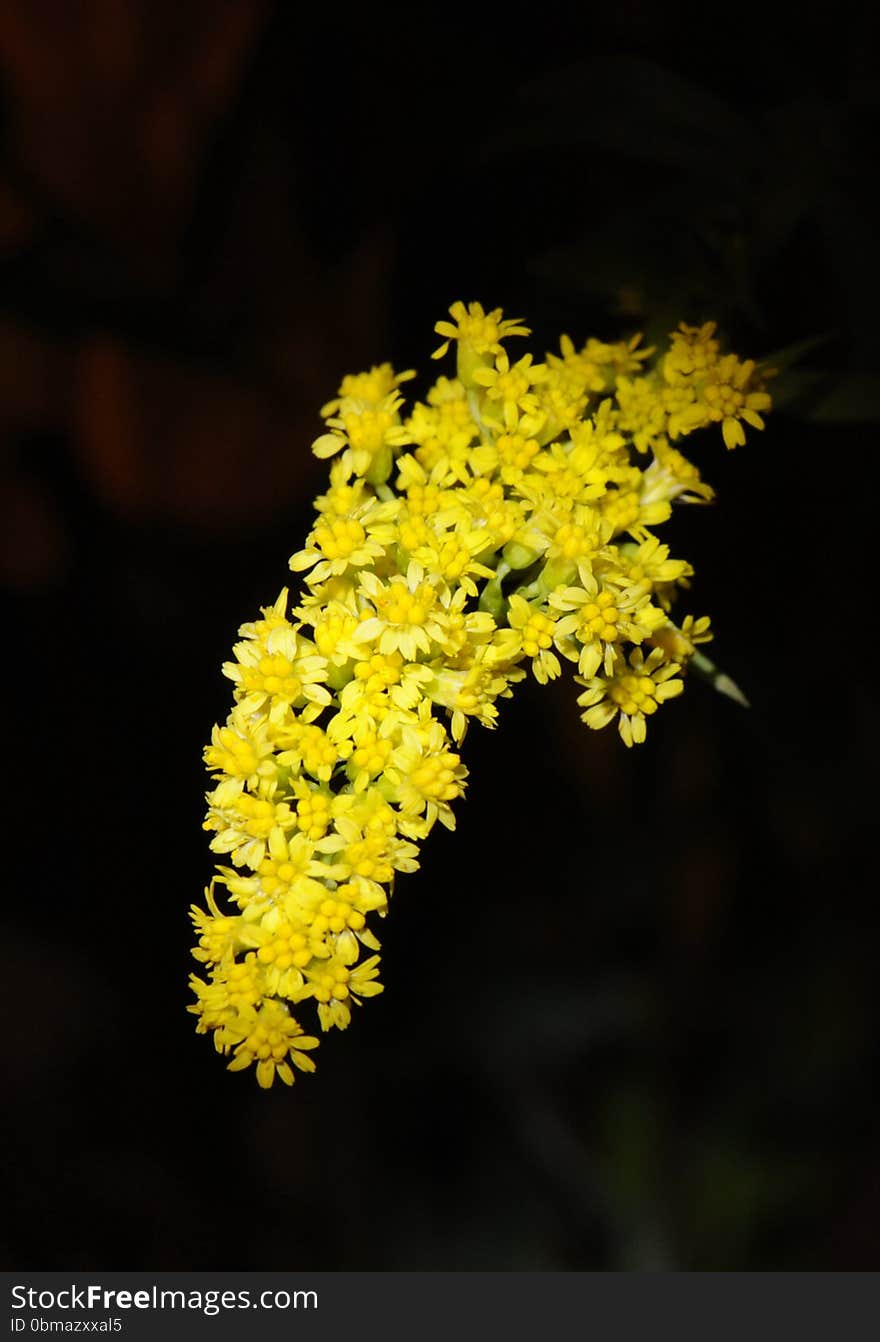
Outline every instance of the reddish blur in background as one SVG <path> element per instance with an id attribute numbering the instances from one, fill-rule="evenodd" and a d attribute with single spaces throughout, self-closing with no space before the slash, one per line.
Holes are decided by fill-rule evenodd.
<path id="1" fill-rule="evenodd" d="M 878 288 L 866 187 L 876 90 L 864 21 L 800 16 L 796 32 L 744 13 L 724 37 L 701 10 L 630 0 L 590 19 L 511 12 L 484 22 L 423 13 L 419 30 L 364 11 L 354 20 L 261 0 L 5 0 L 0 11 L 0 551 L 5 629 L 4 1064 L 4 1265 L 17 1268 L 612 1269 L 878 1268 L 880 1137 L 871 1081 L 877 1045 L 871 789 L 879 734 L 871 637 Z M 715 508 L 682 510 L 663 535 L 698 567 L 691 609 L 715 617 L 717 657 L 754 701 L 747 713 L 698 686 L 660 715 L 641 751 L 579 726 L 571 683 L 521 692 L 494 735 L 472 730 L 465 753 L 473 776 L 456 835 L 432 835 L 420 874 L 401 879 L 384 933 L 386 993 L 322 1048 L 318 1075 L 262 1095 L 250 1075 L 230 1075 L 186 1015 L 190 906 L 209 879 L 201 747 L 231 699 L 220 669 L 241 622 L 278 594 L 325 470 L 308 451 L 340 376 L 388 358 L 431 374 L 432 323 L 459 297 L 529 318 L 539 354 L 565 329 L 576 340 L 717 317 L 734 349 L 759 357 L 814 337 L 813 351 L 778 383 L 780 410 L 735 455 L 703 443 L 699 463 L 720 494 Z"/>

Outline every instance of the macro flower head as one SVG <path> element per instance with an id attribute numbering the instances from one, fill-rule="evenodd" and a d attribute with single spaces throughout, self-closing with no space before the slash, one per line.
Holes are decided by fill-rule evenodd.
<path id="1" fill-rule="evenodd" d="M 530 331 L 500 309 L 456 301 L 435 328 L 443 340 L 435 359 L 455 348 L 455 364 L 408 404 L 404 394 L 416 374 L 383 363 L 343 376 L 312 450 L 331 464 L 310 532 L 288 562 L 300 585 L 244 623 L 223 671 L 232 683 L 230 713 L 214 727 L 204 757 L 211 779 L 204 825 L 218 863 L 203 904 L 190 909 L 195 936 L 192 1013 L 233 1072 L 253 1068 L 261 1088 L 312 1070 L 320 1035 L 348 1027 L 363 1004 L 382 992 L 380 931 L 398 881 L 419 869 L 420 846 L 438 823 L 452 831 L 469 776 L 464 750 L 471 725 L 503 729 L 503 704 L 526 679 L 543 686 L 572 671 L 583 723 L 593 730 L 615 723 L 626 747 L 641 743 L 659 708 L 681 695 L 690 670 L 741 703 L 744 696 L 702 651 L 714 633 L 708 616 L 673 618 L 676 601 L 695 569 L 654 533 L 679 505 L 711 502 L 714 493 L 681 446 L 713 430 L 728 448 L 745 442 L 745 428 L 761 430 L 771 402 L 759 364 L 725 352 L 715 324 L 680 325 L 664 350 L 645 347 L 638 332 L 617 342 L 561 337 L 558 354 L 510 353 L 505 343 Z"/>

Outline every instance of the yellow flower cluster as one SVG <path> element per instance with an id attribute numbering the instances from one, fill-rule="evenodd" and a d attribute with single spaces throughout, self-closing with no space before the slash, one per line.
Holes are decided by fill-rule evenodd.
<path id="1" fill-rule="evenodd" d="M 584 722 L 595 729 L 616 720 L 625 745 L 644 741 L 647 718 L 684 688 L 680 673 L 689 663 L 712 667 L 696 649 L 711 637 L 708 618 L 670 620 L 672 601 L 693 571 L 651 532 L 669 517 L 673 500 L 706 501 L 713 492 L 673 443 L 697 429 L 719 421 L 728 448 L 744 441 L 743 423 L 757 429 L 770 402 L 755 364 L 721 353 L 713 325 L 679 327 L 662 357 L 633 339 L 613 344 L 591 339 L 579 350 L 567 336 L 544 362 L 509 357 L 504 342 L 529 330 L 498 311 L 456 302 L 435 329 L 444 339 L 434 358 L 456 346 L 456 377 L 440 377 L 407 414 L 399 386 L 415 375 L 384 365 L 344 379 L 337 397 L 322 410 L 328 430 L 313 445 L 318 457 L 335 457 L 307 544 L 290 559 L 291 570 L 306 575 L 300 603 L 291 607 L 287 588 L 254 622 L 245 624 L 224 672 L 233 682 L 235 704 L 225 725 L 215 727 L 204 757 L 214 779 L 205 824 L 214 852 L 225 856 L 201 908 L 192 911 L 205 978 L 192 977 L 199 1032 L 210 1032 L 234 1071 L 255 1063 L 259 1085 L 294 1081 L 294 1068 L 311 1071 L 317 1040 L 294 1015 L 313 1001 L 321 1030 L 348 1026 L 353 1004 L 378 993 L 379 943 L 369 919 L 384 916 L 396 872 L 416 871 L 418 846 L 436 822 L 454 828 L 452 804 L 464 791 L 467 771 L 458 752 L 471 718 L 494 727 L 498 702 L 530 671 L 539 684 L 559 676 L 563 659 L 575 665 Z"/>

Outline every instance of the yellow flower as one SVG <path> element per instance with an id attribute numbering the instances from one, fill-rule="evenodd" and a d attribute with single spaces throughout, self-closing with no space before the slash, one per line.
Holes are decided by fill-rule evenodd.
<path id="1" fill-rule="evenodd" d="M 303 619 L 314 626 L 314 640 L 319 651 L 333 667 L 343 666 L 358 654 L 356 646 L 351 640 L 359 624 L 356 611 L 341 601 L 319 599 L 317 603 L 302 610 Z"/>
<path id="2" fill-rule="evenodd" d="M 568 587 L 551 594 L 550 604 L 559 610 L 573 612 L 558 620 L 555 631 L 557 645 L 566 656 L 577 661 L 580 676 L 592 677 L 603 663 L 606 675 L 612 675 L 618 646 L 622 641 L 639 644 L 666 621 L 666 614 L 650 604 L 649 591 L 641 584 L 620 588 L 604 579 L 601 583 L 592 573 L 584 573 L 582 588 Z"/>
<path id="3" fill-rule="evenodd" d="M 325 658 L 316 654 L 315 646 L 303 637 L 295 644 L 287 643 L 288 653 L 295 645 L 296 651 L 292 657 L 281 652 L 270 652 L 266 643 L 249 640 L 236 644 L 233 651 L 237 662 L 223 664 L 223 673 L 236 683 L 235 696 L 245 714 L 254 714 L 265 708 L 272 721 L 286 708 L 302 706 L 304 720 L 315 718 L 331 701 L 331 695 L 325 686 L 327 663 Z"/>
<path id="4" fill-rule="evenodd" d="M 341 689 L 339 697 L 342 713 L 374 724 L 382 721 L 394 710 L 409 710 L 415 708 L 423 696 L 423 686 L 431 677 L 431 671 L 423 664 L 405 663 L 400 652 L 383 654 L 362 645 L 353 666 L 353 678 Z"/>
<path id="5" fill-rule="evenodd" d="M 683 681 L 675 676 L 680 668 L 677 663 L 668 661 L 663 650 L 655 647 L 646 659 L 639 647 L 633 649 L 627 661 L 621 653 L 615 652 L 611 673 L 603 677 L 575 678 L 576 682 L 586 686 L 586 691 L 578 697 L 577 704 L 586 709 L 581 718 L 590 728 L 599 729 L 607 725 L 619 715 L 619 732 L 626 746 L 644 742 L 646 735 L 646 719 L 654 714 L 660 704 L 679 695 L 683 689 Z"/>
<path id="6" fill-rule="evenodd" d="M 316 858 L 336 847 L 333 839 L 323 839 L 316 842 L 299 832 L 289 836 L 277 828 L 270 833 L 267 853 L 251 876 L 245 876 L 230 870 L 223 873 L 223 880 L 232 897 L 250 917 L 260 917 L 271 908 L 284 908 L 290 916 L 304 917 L 314 901 L 321 897 L 323 889 L 320 883 L 327 873 L 327 865 Z"/>
<path id="7" fill-rule="evenodd" d="M 352 748 L 346 764 L 346 772 L 356 792 L 362 791 L 384 771 L 399 736 L 399 722 L 396 714 L 388 712 L 377 727 L 370 719 L 355 720 L 352 741 Z"/>
<path id="8" fill-rule="evenodd" d="M 226 778 L 208 797 L 209 808 L 203 828 L 217 832 L 210 844 L 212 850 L 219 853 L 231 853 L 235 866 L 246 865 L 256 869 L 265 856 L 268 837 L 274 828 L 284 832 L 297 826 L 297 817 L 287 800 L 281 800 L 277 780 L 259 780 L 257 795 L 245 792 L 243 780 Z"/>
<path id="9" fill-rule="evenodd" d="M 479 478 L 470 485 L 460 505 L 462 515 L 467 517 L 472 526 L 484 535 L 486 550 L 492 552 L 502 548 L 512 538 L 524 515 L 523 503 L 516 498 L 507 496 L 503 485 L 499 482 L 491 482 L 485 478 Z"/>
<path id="10" fill-rule="evenodd" d="M 413 557 L 423 566 L 429 582 L 441 582 L 453 588 L 461 586 L 469 596 L 476 597 L 478 593 L 476 578 L 493 578 L 496 570 L 479 562 L 475 556 L 486 549 L 486 537 L 484 532 L 468 526 L 459 525 L 443 532 L 434 531 L 428 539 L 414 550 Z"/>
<path id="11" fill-rule="evenodd" d="M 724 441 L 727 448 L 732 449 L 745 443 L 745 434 L 742 421 L 761 431 L 766 426 L 760 412 L 770 408 L 771 400 L 766 391 L 750 389 L 756 366 L 752 360 L 741 363 L 735 355 L 728 355 L 719 361 L 712 370 L 702 390 L 702 398 L 706 405 L 709 418 L 714 421 L 721 421 Z"/>
<path id="12" fill-rule="evenodd" d="M 365 567 L 380 559 L 396 535 L 394 518 L 400 507 L 397 501 L 382 504 L 372 498 L 355 505 L 346 515 L 324 515 L 309 537 L 306 548 L 291 557 L 288 564 L 293 571 L 301 571 L 316 565 L 308 581 L 314 584 L 324 581 L 327 577 L 346 573 L 348 569 Z"/>
<path id="13" fill-rule="evenodd" d="M 346 1029 L 351 1020 L 350 1001 L 360 1004 L 361 998 L 375 996 L 383 991 L 383 986 L 377 981 L 379 957 L 374 956 L 351 968 L 340 955 L 328 960 L 316 962 L 313 967 L 306 971 L 306 978 L 311 996 L 317 1001 L 319 1019 L 324 1030 L 334 1027 Z"/>
<path id="14" fill-rule="evenodd" d="M 293 718 L 274 733 L 276 744 L 281 749 L 277 757 L 279 765 L 298 771 L 302 769 L 321 782 L 329 782 L 339 757 L 339 752 L 324 730 L 319 725 L 306 723 L 300 719 Z"/>
<path id="15" fill-rule="evenodd" d="M 669 547 L 647 532 L 642 543 L 626 542 L 615 548 L 613 567 L 628 585 L 649 584 L 652 589 L 655 585 L 676 582 L 693 574 L 693 568 L 685 561 L 670 558 Z"/>
<path id="16" fill-rule="evenodd" d="M 254 789 L 262 778 L 275 778 L 277 770 L 267 723 L 261 720 L 252 721 L 239 706 L 230 715 L 225 726 L 213 726 L 211 745 L 206 748 L 204 756 L 206 764 L 214 773 L 241 780 Z"/>
<path id="17" fill-rule="evenodd" d="M 406 428 L 413 442 L 417 443 L 414 458 L 431 476 L 432 480 L 452 483 L 468 480 L 473 452 L 471 446 L 475 438 L 479 438 L 479 427 L 475 421 L 463 386 L 459 381 L 441 378 L 428 394 L 429 405 L 417 403 L 411 416 L 406 421 Z"/>
<path id="18" fill-rule="evenodd" d="M 642 333 L 636 333 L 626 340 L 608 343 L 592 338 L 587 341 L 582 352 L 583 357 L 604 369 L 609 380 L 614 380 L 619 376 L 641 371 L 642 364 L 648 360 L 655 352 L 654 347 L 641 347 Z"/>
<path id="19" fill-rule="evenodd" d="M 654 445 L 654 459 L 644 471 L 642 477 L 641 498 L 643 506 L 676 501 L 687 503 L 705 503 L 714 499 L 714 490 L 701 479 L 699 470 L 676 449 L 665 442 L 659 442 Z"/>
<path id="20" fill-rule="evenodd" d="M 546 354 L 546 361 L 550 374 L 550 385 L 554 385 L 573 401 L 582 400 L 586 403 L 586 393 L 599 393 L 606 389 L 606 381 L 599 364 L 585 349 L 577 351 L 571 338 L 565 334 L 560 337 L 560 355 Z"/>
<path id="21" fill-rule="evenodd" d="M 556 615 L 550 608 L 533 606 L 516 593 L 510 596 L 508 607 L 508 620 L 510 627 L 518 632 L 523 654 L 531 660 L 533 674 L 539 683 L 546 684 L 548 680 L 556 678 L 562 672 L 559 660 L 552 651 L 555 633 Z"/>
<path id="22" fill-rule="evenodd" d="M 373 884 L 391 882 L 395 870 L 414 871 L 418 865 L 416 858 L 417 849 L 410 843 L 397 837 L 396 828 L 390 832 L 385 826 L 373 824 L 361 811 L 337 816 L 336 830 L 342 842 L 340 856 L 350 870 L 352 879 Z"/>
<path id="23" fill-rule="evenodd" d="M 663 362 L 663 376 L 671 389 L 685 388 L 686 402 L 669 415 L 671 436 L 693 432 L 711 422 L 721 422 L 725 446 L 732 449 L 745 443 L 744 422 L 759 430 L 765 428 L 761 412 L 771 408 L 771 399 L 764 389 L 754 360 L 740 361 L 735 354 L 721 355 L 719 341 L 715 338 L 716 324 L 710 321 L 699 328 L 680 325 L 679 331 L 672 334 L 670 349 Z"/>
<path id="24" fill-rule="evenodd" d="M 740 703 L 744 696 L 698 649 L 712 637 L 708 616 L 673 622 L 670 611 L 694 570 L 648 530 L 665 522 L 675 502 L 704 502 L 713 496 L 694 465 L 672 443 L 717 421 L 729 448 L 744 441 L 744 425 L 760 429 L 770 401 L 755 363 L 721 352 L 714 324 L 679 328 L 659 357 L 634 337 L 614 343 L 589 338 L 578 350 L 566 335 L 545 363 L 509 359 L 502 341 L 529 331 L 497 310 L 455 303 L 436 331 L 457 346 L 457 377 L 440 377 L 408 412 L 400 388 L 414 375 L 382 364 L 346 377 L 322 411 L 327 426 L 314 451 L 333 460 L 306 544 L 288 561 L 304 585 L 289 617 L 287 589 L 241 630 L 224 672 L 233 681 L 234 706 L 225 724 L 215 726 L 204 759 L 214 778 L 204 823 L 212 850 L 233 865 L 218 865 L 201 907 L 192 906 L 196 957 L 205 974 L 191 978 L 198 1033 L 210 1033 L 233 1071 L 254 1065 L 261 1087 L 311 1069 L 316 1040 L 297 1018 L 307 1010 L 323 1031 L 348 1027 L 353 1005 L 381 992 L 376 921 L 386 916 L 396 877 L 418 870 L 420 846 L 437 822 L 451 829 L 469 775 L 459 750 L 472 720 L 492 729 L 500 720 L 499 705 L 530 672 L 541 685 L 562 674 L 561 657 L 577 664 L 582 719 L 593 729 L 616 720 L 626 746 L 644 740 L 648 717 L 682 690 L 683 665 Z"/>
<path id="25" fill-rule="evenodd" d="M 540 442 L 534 438 L 528 438 L 520 433 L 504 433 L 496 437 L 491 449 L 494 454 L 490 469 L 497 469 L 504 484 L 513 487 L 518 486 L 522 480 L 524 472 L 530 468 L 534 458 L 540 450 Z"/>
<path id="26" fill-rule="evenodd" d="M 608 545 L 612 532 L 612 525 L 595 509 L 576 504 L 573 511 L 560 523 L 552 516 L 550 540 L 545 552 L 545 565 L 541 578 L 541 588 L 548 593 L 560 586 L 569 585 L 581 567 L 588 573 L 601 558 L 612 553 Z"/>
<path id="27" fill-rule="evenodd" d="M 226 961 L 231 961 L 244 944 L 242 937 L 242 919 L 238 916 L 224 915 L 216 904 L 213 881 L 204 893 L 208 909 L 207 913 L 196 905 L 191 906 L 191 918 L 199 935 L 198 945 L 192 952 L 195 958 L 206 964 L 216 964 Z"/>
<path id="28" fill-rule="evenodd" d="M 697 617 L 686 615 L 680 628 L 669 621 L 653 633 L 651 642 L 662 648 L 669 658 L 685 664 L 693 657 L 699 645 L 712 641 L 714 637 L 709 616 Z"/>
<path id="29" fill-rule="evenodd" d="M 539 399 L 532 389 L 547 378 L 547 367 L 542 364 L 532 365 L 532 354 L 527 354 L 511 366 L 507 353 L 502 351 L 496 355 L 494 368 L 484 367 L 476 369 L 473 374 L 474 381 L 485 390 L 489 401 L 497 401 L 501 403 L 505 426 L 509 432 L 514 430 L 518 423 L 517 409 L 534 416 L 539 409 Z"/>
<path id="30" fill-rule="evenodd" d="M 670 334 L 670 348 L 663 361 L 663 374 L 667 382 L 674 384 L 683 380 L 702 376 L 715 365 L 719 356 L 720 344 L 715 337 L 717 323 L 709 321 L 698 327 L 690 326 L 683 322 L 679 326 L 678 330 Z"/>
<path id="31" fill-rule="evenodd" d="M 333 518 L 344 518 L 355 515 L 361 506 L 372 502 L 374 496 L 368 483 L 363 478 L 353 478 L 350 464 L 344 460 L 338 459 L 332 462 L 330 469 L 330 488 L 323 494 L 316 497 L 314 506 L 317 514 Z"/>
<path id="32" fill-rule="evenodd" d="M 378 405 L 401 384 L 416 377 L 415 370 L 407 370 L 397 374 L 389 362 L 371 367 L 369 371 L 346 375 L 341 382 L 336 398 L 323 406 L 320 411 L 322 418 L 328 418 L 336 413 L 344 400 L 358 400 L 370 405 Z"/>
<path id="33" fill-rule="evenodd" d="M 265 987 L 262 969 L 253 953 L 248 953 L 242 961 L 224 959 L 212 966 L 210 979 L 206 982 L 193 975 L 190 982 L 198 1001 L 190 1009 L 201 1018 L 197 1030 L 218 1029 L 214 1044 L 220 1049 L 223 1041 L 222 1029 L 235 1021 L 240 1011 L 257 1008 L 263 1000 Z"/>
<path id="34" fill-rule="evenodd" d="M 449 317 L 453 318 L 452 322 L 442 321 L 435 324 L 436 335 L 445 335 L 445 341 L 432 354 L 431 358 L 442 358 L 449 348 L 449 341 L 458 341 L 460 346 L 459 361 L 463 349 L 465 365 L 473 357 L 479 358 L 487 354 L 500 354 L 503 347 L 500 343 L 510 335 L 530 335 L 530 330 L 516 319 L 503 319 L 501 307 L 494 307 L 490 313 L 484 312 L 482 303 L 468 303 L 466 308 L 462 302 L 456 302 L 449 310 Z"/>
<path id="35" fill-rule="evenodd" d="M 467 770 L 458 755 L 449 749 L 449 739 L 440 722 L 433 721 L 428 725 L 403 728 L 401 745 L 394 751 L 384 777 L 391 790 L 390 794 L 405 816 L 424 816 L 431 827 L 438 818 L 446 828 L 455 829 L 455 819 L 449 804 L 464 792 Z"/>
<path id="36" fill-rule="evenodd" d="M 630 436 L 638 452 L 645 453 L 666 433 L 668 411 L 663 395 L 663 389 L 655 378 L 641 377 L 631 378 L 622 376 L 617 379 L 615 395 L 619 408 L 617 420 L 619 427 Z"/>
<path id="37" fill-rule="evenodd" d="M 445 584 L 434 585 L 427 580 L 423 566 L 414 560 L 409 563 L 405 574 L 395 575 L 386 582 L 369 572 L 362 573 L 360 591 L 365 601 L 362 621 L 352 637 L 355 643 L 376 641 L 379 652 L 386 654 L 399 650 L 408 661 L 415 661 L 420 654 L 430 654 L 433 647 L 442 647 L 445 621 L 444 609 L 449 603 L 450 593 Z"/>
<path id="38" fill-rule="evenodd" d="M 656 526 L 667 520 L 671 513 L 671 507 L 668 499 L 655 497 L 646 487 L 647 475 L 632 479 L 632 485 L 627 480 L 618 487 L 610 488 L 598 504 L 603 517 L 610 525 L 614 536 L 628 532 L 637 538 L 642 538 L 647 527 Z"/>
<path id="39" fill-rule="evenodd" d="M 396 390 L 387 396 L 377 405 L 352 398 L 344 398 L 340 403 L 337 414 L 327 421 L 332 431 L 319 436 L 312 445 L 314 455 L 323 459 L 331 456 L 344 449 L 342 461 L 355 475 L 364 477 L 372 483 L 379 483 L 387 479 L 393 464 L 393 449 L 411 442 L 410 434 L 401 423 L 398 412 L 403 399 Z"/>
<path id="40" fill-rule="evenodd" d="M 498 715 L 494 700 L 500 697 L 508 697 L 510 676 L 501 673 L 493 662 L 489 649 L 483 648 L 478 652 L 470 665 L 461 668 L 445 667 L 435 672 L 434 676 L 425 688 L 432 701 L 446 708 L 451 716 L 451 730 L 454 741 L 459 745 L 464 738 L 469 717 L 474 717 L 486 727 L 495 727 Z"/>
<path id="41" fill-rule="evenodd" d="M 305 1034 L 284 1003 L 270 998 L 258 1009 L 243 1009 L 220 1033 L 224 1052 L 233 1047 L 233 1060 L 227 1065 L 230 1071 L 240 1070 L 255 1062 L 258 1085 L 265 1089 L 271 1087 L 276 1074 L 287 1085 L 293 1084 L 294 1072 L 291 1063 L 301 1071 L 315 1071 L 315 1065 L 308 1052 L 318 1047 L 318 1039 Z"/>

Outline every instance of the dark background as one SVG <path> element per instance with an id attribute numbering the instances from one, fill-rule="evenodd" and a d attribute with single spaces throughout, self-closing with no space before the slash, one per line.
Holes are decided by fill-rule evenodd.
<path id="1" fill-rule="evenodd" d="M 872 1084 L 877 1048 L 874 763 L 878 746 L 874 633 L 877 273 L 867 203 L 878 89 L 867 19 L 844 8 L 786 25 L 755 6 L 719 11 L 629 0 L 572 18 L 555 9 L 362 11 L 357 19 L 253 0 L 176 4 L 166 0 L 5 0 L 0 9 L 0 418 L 4 616 L 4 991 L 4 1265 L 21 1268 L 458 1269 L 863 1269 L 880 1267 L 880 1134 Z M 815 341 L 775 388 L 780 409 L 733 455 L 714 437 L 693 450 L 720 497 L 714 508 L 681 510 L 662 534 L 698 568 L 690 610 L 714 615 L 717 659 L 750 694 L 748 713 L 693 683 L 636 752 L 579 725 L 572 684 L 522 687 L 494 735 L 473 728 L 465 747 L 472 778 L 456 835 L 432 834 L 420 873 L 400 880 L 383 934 L 386 993 L 321 1046 L 318 1074 L 263 1095 L 250 1074 L 230 1075 L 188 1017 L 189 910 L 212 872 L 203 819 L 202 745 L 231 700 L 221 669 L 240 623 L 279 592 L 326 469 L 309 455 L 321 405 L 345 373 L 388 358 L 432 376 L 433 324 L 458 297 L 528 318 L 538 355 L 565 329 L 577 341 L 716 318 L 744 358 Z"/>

